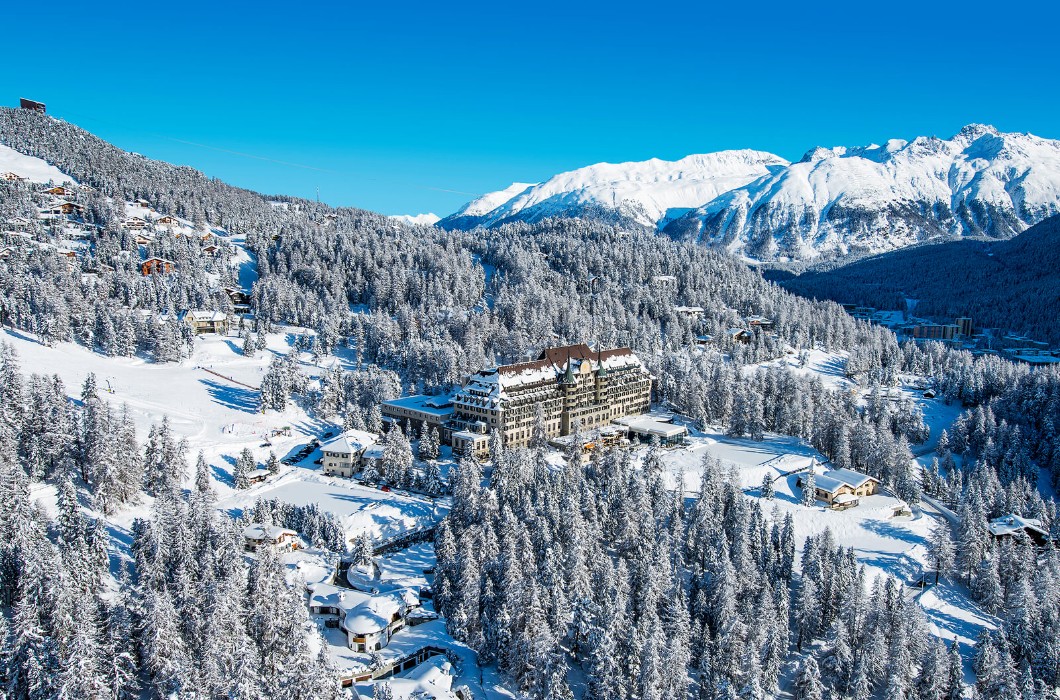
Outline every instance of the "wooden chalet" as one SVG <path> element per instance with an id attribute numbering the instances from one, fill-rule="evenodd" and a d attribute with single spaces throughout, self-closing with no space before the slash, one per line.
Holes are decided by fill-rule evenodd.
<path id="1" fill-rule="evenodd" d="M 145 219 L 138 217 L 131 217 L 126 219 L 122 223 L 122 227 L 128 230 L 142 230 L 148 227 L 148 223 Z"/>
<path id="2" fill-rule="evenodd" d="M 21 182 L 27 179 L 13 172 L 8 171 L 0 174 L 0 179 L 11 182 Z"/>
<path id="3" fill-rule="evenodd" d="M 177 226 L 181 225 L 180 221 L 175 217 L 168 215 L 164 215 L 154 220 L 154 225 L 165 226 Z"/>
<path id="4" fill-rule="evenodd" d="M 156 257 L 152 257 L 145 260 L 141 264 L 141 271 L 144 276 L 155 274 L 167 274 L 173 271 L 175 263 L 168 260 Z"/>
<path id="5" fill-rule="evenodd" d="M 858 506 L 861 497 L 872 495 L 878 492 L 879 480 L 874 477 L 849 469 L 836 469 L 815 476 L 816 498 L 826 503 L 834 509 L 844 509 Z M 801 488 L 805 483 L 804 477 L 799 477 L 798 484 Z"/>
<path id="6" fill-rule="evenodd" d="M 70 190 L 65 187 L 61 185 L 57 185 L 44 190 L 43 190 L 42 194 L 47 194 L 55 196 L 67 196 L 71 194 Z"/>
<path id="7" fill-rule="evenodd" d="M 204 255 L 213 256 L 219 251 L 219 247 L 213 244 L 209 244 L 202 248 L 202 252 Z"/>
<path id="8" fill-rule="evenodd" d="M 135 237 L 135 241 L 137 245 L 148 245 L 152 243 L 153 239 L 145 235 L 141 234 L 137 234 Z"/>

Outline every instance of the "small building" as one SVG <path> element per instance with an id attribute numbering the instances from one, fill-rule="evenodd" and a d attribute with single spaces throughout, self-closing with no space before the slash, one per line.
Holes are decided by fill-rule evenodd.
<path id="1" fill-rule="evenodd" d="M 78 216 L 82 214 L 84 210 L 83 206 L 77 203 L 68 201 L 60 201 L 45 207 L 40 210 L 41 216 Z"/>
<path id="2" fill-rule="evenodd" d="M 675 312 L 691 319 L 699 319 L 703 317 L 705 313 L 705 309 L 700 306 L 690 306 L 678 305 L 673 307 Z"/>
<path id="3" fill-rule="evenodd" d="M 153 223 L 158 226 L 163 226 L 172 227 L 181 225 L 180 221 L 175 217 L 168 215 L 164 215 L 156 219 L 155 219 Z"/>
<path id="4" fill-rule="evenodd" d="M 1038 546 L 1043 546 L 1050 537 L 1041 520 L 1032 518 L 1024 518 L 1014 514 L 1010 514 L 990 521 L 988 526 L 991 536 L 1000 541 L 1006 539 L 1025 536 Z"/>
<path id="5" fill-rule="evenodd" d="M 629 442 L 627 437 L 628 429 L 625 425 L 612 424 L 590 430 L 580 436 L 580 454 L 583 463 L 587 463 L 595 450 L 608 448 L 628 446 Z M 551 446 L 564 451 L 571 449 L 575 437 L 574 433 L 566 436 L 557 436 L 548 441 Z"/>
<path id="6" fill-rule="evenodd" d="M 0 174 L 0 179 L 11 182 L 21 182 L 27 179 L 13 172 L 8 171 Z"/>
<path id="7" fill-rule="evenodd" d="M 730 337 L 733 342 L 744 344 L 750 344 L 754 338 L 753 332 L 747 329 L 741 328 L 733 328 L 728 331 Z"/>
<path id="8" fill-rule="evenodd" d="M 758 315 L 747 316 L 745 321 L 751 328 L 760 328 L 764 330 L 769 330 L 773 328 L 773 321 L 766 317 Z"/>
<path id="9" fill-rule="evenodd" d="M 267 546 L 280 551 L 287 551 L 300 548 L 298 533 L 293 530 L 271 525 L 259 524 L 252 524 L 243 530 L 244 548 L 248 551 L 256 551 L 259 547 Z"/>
<path id="10" fill-rule="evenodd" d="M 816 498 L 837 509 L 843 509 L 857 506 L 861 497 L 872 495 L 878 492 L 879 480 L 874 477 L 848 469 L 836 469 L 815 476 Z M 802 481 L 801 476 L 799 482 L 801 487 Z"/>
<path id="11" fill-rule="evenodd" d="M 42 191 L 42 194 L 46 194 L 50 195 L 63 197 L 68 196 L 72 193 L 70 190 L 64 186 L 60 185 L 56 185 L 46 189 Z"/>
<path id="12" fill-rule="evenodd" d="M 367 469 L 371 467 L 379 468 L 381 464 L 385 450 L 384 446 L 378 443 L 366 447 L 361 456 L 362 469 Z"/>
<path id="13" fill-rule="evenodd" d="M 215 256 L 219 250 L 219 247 L 213 244 L 209 244 L 202 248 L 201 252 L 205 255 L 210 256 Z"/>
<path id="14" fill-rule="evenodd" d="M 377 443 L 377 436 L 363 431 L 349 430 L 320 446 L 323 453 L 321 465 L 323 473 L 327 475 L 350 477 L 355 473 L 361 470 L 363 454 L 368 447 Z"/>
<path id="15" fill-rule="evenodd" d="M 5 221 L 4 225 L 7 230 L 18 232 L 26 232 L 29 228 L 31 224 L 30 220 L 21 216 L 17 216 Z"/>
<path id="16" fill-rule="evenodd" d="M 147 209 L 151 209 L 151 205 L 150 202 L 142 198 L 134 199 L 132 203 L 136 206 Z"/>
<path id="17" fill-rule="evenodd" d="M 222 335 L 226 335 L 229 329 L 228 318 L 225 313 L 218 311 L 192 310 L 187 313 L 184 318 L 185 322 L 190 326 L 196 335 L 207 333 L 213 333 Z"/>
<path id="18" fill-rule="evenodd" d="M 490 449 L 489 447 L 490 437 L 485 431 L 479 432 L 465 430 L 451 433 L 452 448 L 454 455 L 466 456 L 481 460 L 489 456 Z"/>
<path id="19" fill-rule="evenodd" d="M 43 114 L 46 113 L 46 107 L 45 103 L 20 97 L 20 109 L 39 112 Z"/>
<path id="20" fill-rule="evenodd" d="M 135 241 L 137 245 L 149 245 L 154 242 L 152 238 L 143 234 L 137 234 L 135 237 Z"/>
<path id="21" fill-rule="evenodd" d="M 250 484 L 256 484 L 263 483 L 272 475 L 267 469 L 257 468 L 247 473 L 247 479 Z"/>
<path id="22" fill-rule="evenodd" d="M 636 436 L 641 442 L 650 442 L 657 439 L 660 446 L 669 447 L 683 444 L 688 433 L 687 427 L 641 415 L 616 418 L 612 423 L 627 428 L 629 438 Z"/>
<path id="23" fill-rule="evenodd" d="M 145 219 L 138 217 L 129 217 L 122 222 L 122 227 L 128 230 L 134 230 L 138 231 L 147 228 L 149 224 Z"/>
<path id="24" fill-rule="evenodd" d="M 168 274 L 173 271 L 175 263 L 168 260 L 156 257 L 152 257 L 145 260 L 141 263 L 141 271 L 144 276 L 155 274 Z"/>

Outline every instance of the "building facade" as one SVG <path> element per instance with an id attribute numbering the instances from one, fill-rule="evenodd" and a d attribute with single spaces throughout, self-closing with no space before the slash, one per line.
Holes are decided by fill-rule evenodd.
<path id="1" fill-rule="evenodd" d="M 570 435 L 577 426 L 587 430 L 612 423 L 615 419 L 647 412 L 650 407 L 652 377 L 629 348 L 592 350 L 584 344 L 544 349 L 537 360 L 484 370 L 470 376 L 462 389 L 452 397 L 453 411 L 449 424 L 453 431 L 454 451 L 458 451 L 458 433 L 483 436 L 498 430 L 506 446 L 527 446 L 533 435 L 538 406 L 543 413 L 546 438 Z M 476 456 L 483 456 L 483 438 L 474 441 Z"/>

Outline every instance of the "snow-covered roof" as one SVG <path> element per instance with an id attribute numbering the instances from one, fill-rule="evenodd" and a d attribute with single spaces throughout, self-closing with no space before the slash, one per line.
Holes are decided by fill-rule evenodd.
<path id="1" fill-rule="evenodd" d="M 412 395 L 382 402 L 382 405 L 409 409 L 442 417 L 450 415 L 453 411 L 452 396 Z"/>
<path id="2" fill-rule="evenodd" d="M 298 536 L 296 531 L 272 525 L 257 524 L 253 524 L 243 530 L 243 535 L 245 539 L 256 541 L 278 541 L 285 536 Z"/>
<path id="3" fill-rule="evenodd" d="M 834 493 L 844 486 L 854 489 L 859 488 L 869 481 L 879 481 L 875 478 L 850 469 L 836 469 L 824 473 L 815 477 L 815 484 L 816 488 L 830 493 Z"/>
<path id="4" fill-rule="evenodd" d="M 212 322 L 223 321 L 227 318 L 226 314 L 219 311 L 196 310 L 188 311 L 188 317 L 192 320 L 198 322 Z"/>
<path id="5" fill-rule="evenodd" d="M 574 372 L 595 371 L 602 365 L 608 372 L 635 366 L 643 371 L 643 365 L 630 348 L 618 348 L 606 350 L 594 350 L 584 343 L 569 346 L 545 348 L 537 360 L 502 366 L 481 371 L 471 376 L 464 388 L 453 397 L 454 404 L 469 403 L 495 409 L 500 400 L 506 398 L 505 392 L 530 385 L 556 382 L 566 371 L 569 365 Z"/>
<path id="6" fill-rule="evenodd" d="M 395 700 L 454 700 L 456 696 L 452 692 L 453 670 L 449 661 L 443 656 L 435 656 L 427 660 L 412 670 L 404 677 L 393 677 L 387 680 Z"/>
<path id="7" fill-rule="evenodd" d="M 640 434 L 653 435 L 663 438 L 670 438 L 685 435 L 688 431 L 686 427 L 657 420 L 647 416 L 627 416 L 614 419 L 614 423 L 628 427 L 632 431 Z"/>
<path id="8" fill-rule="evenodd" d="M 413 590 L 406 588 L 396 588 L 376 593 L 365 592 L 324 583 L 308 584 L 310 607 L 326 607 L 339 609 L 342 628 L 354 635 L 361 636 L 376 633 L 386 628 L 392 621 L 395 614 L 404 615 L 410 608 L 420 606 L 419 598 Z"/>
<path id="9" fill-rule="evenodd" d="M 320 448 L 325 452 L 350 455 L 360 452 L 370 445 L 376 444 L 377 440 L 377 436 L 367 432 L 355 430 L 351 430 L 343 433 L 337 437 L 323 444 Z"/>
<path id="10" fill-rule="evenodd" d="M 990 521 L 989 528 L 992 535 L 997 536 L 1011 535 L 1021 531 L 1029 530 L 1034 531 L 1043 536 L 1047 536 L 1048 534 L 1041 520 L 1032 518 L 1024 518 L 1014 514 L 1010 514 Z"/>
<path id="11" fill-rule="evenodd" d="M 364 451 L 362 457 L 367 460 L 378 460 L 383 458 L 385 450 L 384 446 L 379 444 L 375 444 L 367 447 Z"/>

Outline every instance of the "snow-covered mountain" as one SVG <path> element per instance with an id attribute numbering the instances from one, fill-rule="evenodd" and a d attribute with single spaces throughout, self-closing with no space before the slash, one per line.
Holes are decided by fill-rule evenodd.
<path id="1" fill-rule="evenodd" d="M 439 216 L 433 213 L 423 213 L 415 215 L 392 215 L 391 218 L 406 224 L 431 226 L 435 224 L 440 220 Z"/>
<path id="2" fill-rule="evenodd" d="M 749 150 L 736 150 L 700 155 L 692 155 L 676 161 L 652 160 L 616 164 L 602 163 L 559 174 L 542 183 L 534 185 L 516 183 L 502 191 L 486 194 L 440 222 L 442 227 L 467 229 L 479 225 L 487 227 L 510 221 L 533 222 L 551 216 L 589 216 L 656 228 L 725 192 L 748 183 L 786 165 L 787 161 L 773 154 Z"/>
<path id="3" fill-rule="evenodd" d="M 1060 142 L 1020 133 L 1001 133 L 989 126 L 970 125 L 948 140 L 926 137 L 856 148 L 814 149 L 796 164 L 726 193 L 665 227 L 667 235 L 691 238 L 757 259 L 809 259 L 860 252 L 885 252 L 933 238 L 980 235 L 1005 239 L 1060 211 Z"/>
<path id="4" fill-rule="evenodd" d="M 948 140 L 931 137 L 889 141 L 881 146 L 814 148 L 796 164 L 759 151 L 732 151 L 692 156 L 673 162 L 655 160 L 633 163 L 596 165 L 560 174 L 538 185 L 516 185 L 475 200 L 438 224 L 450 228 L 488 227 L 509 221 L 535 221 L 546 216 L 589 216 L 626 224 L 654 226 L 673 237 L 698 240 L 758 260 L 809 260 L 863 252 L 879 253 L 939 237 L 985 236 L 1005 239 L 1060 211 L 1060 142 L 1020 133 L 1001 133 L 989 126 L 970 125 Z"/>

